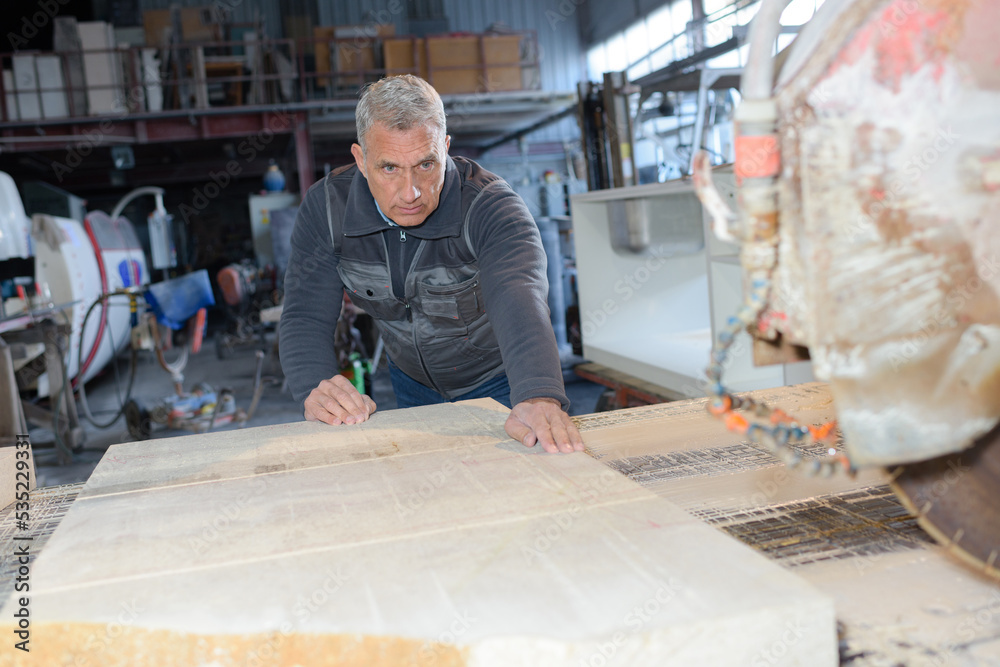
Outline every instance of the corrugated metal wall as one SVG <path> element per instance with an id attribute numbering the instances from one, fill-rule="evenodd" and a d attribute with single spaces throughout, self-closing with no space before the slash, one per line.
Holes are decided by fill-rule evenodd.
<path id="1" fill-rule="evenodd" d="M 140 17 L 143 10 L 151 9 L 169 9 L 171 5 L 178 5 L 182 7 L 214 7 L 231 12 L 234 22 L 253 22 L 258 15 L 264 22 L 265 28 L 269 36 L 273 38 L 282 37 L 281 1 L 277 0 L 264 0 L 260 2 L 253 2 L 246 0 L 138 0 Z"/>
<path id="2" fill-rule="evenodd" d="M 624 2 L 620 0 L 586 0 L 586 9 L 580 29 L 581 43 L 583 49 L 622 30 L 638 19 L 646 16 L 656 9 L 666 4 L 670 4 L 669 0 L 628 0 Z M 679 2 L 689 2 L 692 0 L 675 0 Z"/>

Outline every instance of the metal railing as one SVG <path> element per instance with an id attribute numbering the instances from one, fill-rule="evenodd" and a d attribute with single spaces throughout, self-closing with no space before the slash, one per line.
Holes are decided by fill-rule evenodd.
<path id="1" fill-rule="evenodd" d="M 384 76 L 407 73 L 422 75 L 444 95 L 541 89 L 537 36 L 532 30 L 517 33 L 378 38 L 365 37 L 224 41 L 179 44 L 162 47 L 124 47 L 94 50 L 50 52 L 26 51 L 0 55 L 0 121 L 8 124 L 115 115 L 135 115 L 356 98 L 361 87 Z"/>

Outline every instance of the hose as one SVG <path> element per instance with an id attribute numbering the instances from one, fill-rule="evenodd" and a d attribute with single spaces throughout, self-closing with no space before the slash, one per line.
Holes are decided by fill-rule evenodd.
<path id="1" fill-rule="evenodd" d="M 110 215 L 112 221 L 116 220 L 128 204 L 137 197 L 148 194 L 153 195 L 156 199 L 156 210 L 165 212 L 162 199 L 165 192 L 163 188 L 152 186 L 136 188 L 128 193 L 118 202 Z"/>
<path id="2" fill-rule="evenodd" d="M 741 81 L 741 94 L 745 100 L 759 100 L 771 98 L 774 79 L 774 46 L 781 29 L 780 17 L 791 0 L 763 0 L 750 28 L 748 56 Z"/>
<path id="3" fill-rule="evenodd" d="M 121 384 L 117 365 L 116 352 L 117 348 L 113 339 L 113 335 L 109 328 L 109 340 L 112 345 L 112 359 L 116 383 L 116 390 L 120 403 L 120 407 L 111 420 L 105 423 L 99 423 L 91 412 L 86 398 L 85 383 L 81 377 L 77 388 L 84 417 L 95 427 L 101 429 L 110 428 L 124 414 L 125 406 L 130 399 L 136 373 L 137 359 L 137 352 L 133 346 L 131 352 L 129 377 L 124 400 L 122 400 L 120 389 Z M 80 339 L 78 346 L 78 358 L 82 358 L 84 337 L 87 323 L 95 307 L 99 304 L 103 304 L 104 309 L 108 308 L 107 300 L 114 296 L 126 296 L 133 297 L 134 295 L 124 291 L 118 291 L 102 295 L 91 304 L 86 313 L 82 323 Z"/>

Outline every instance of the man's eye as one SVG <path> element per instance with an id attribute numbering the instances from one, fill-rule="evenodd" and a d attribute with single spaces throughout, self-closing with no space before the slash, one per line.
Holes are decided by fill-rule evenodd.
<path id="1" fill-rule="evenodd" d="M 394 173 L 396 169 L 396 167 L 391 165 L 388 165 L 383 167 L 383 171 L 386 173 Z"/>
<path id="2" fill-rule="evenodd" d="M 429 170 L 433 168 L 435 163 L 432 161 L 429 161 L 422 163 L 421 167 L 425 170 Z"/>

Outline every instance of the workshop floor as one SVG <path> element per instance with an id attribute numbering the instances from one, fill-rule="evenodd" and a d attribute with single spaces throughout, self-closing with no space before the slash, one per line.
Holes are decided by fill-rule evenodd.
<path id="1" fill-rule="evenodd" d="M 37 468 L 37 486 L 44 487 L 86 481 L 108 448 L 113 445 L 134 440 L 127 430 L 124 418 L 119 419 L 108 429 L 97 429 L 80 415 L 86 429 L 86 441 L 82 451 L 74 455 L 74 462 L 69 465 L 57 465 L 52 433 L 46 429 L 34 428 L 30 430 Z M 219 360 L 212 345 L 206 345 L 202 352 L 190 360 L 185 371 L 185 390 L 203 381 L 214 388 L 230 388 L 235 394 L 237 406 L 247 410 L 251 401 L 255 366 L 254 348 L 250 347 L 237 348 L 230 359 Z M 302 418 L 298 405 L 287 391 L 283 392 L 280 370 L 271 358 L 266 358 L 263 370 L 265 384 L 260 404 L 247 426 L 252 427 L 297 421 Z M 170 377 L 158 364 L 151 353 L 142 352 L 139 358 L 132 396 L 144 404 L 149 404 L 173 392 Z M 109 420 L 121 404 L 114 371 L 110 365 L 102 375 L 90 381 L 86 388 L 88 403 L 97 422 Z M 577 379 L 565 385 L 572 404 L 571 415 L 591 414 L 604 387 L 585 380 Z M 383 364 L 373 379 L 373 397 L 380 410 L 394 409 L 396 405 L 387 369 Z M 129 353 L 123 353 L 118 361 L 122 393 L 127 380 Z M 154 430 L 153 437 L 177 437 L 191 434 L 185 431 L 167 430 Z M 227 425 L 216 430 L 230 430 L 237 426 Z"/>

